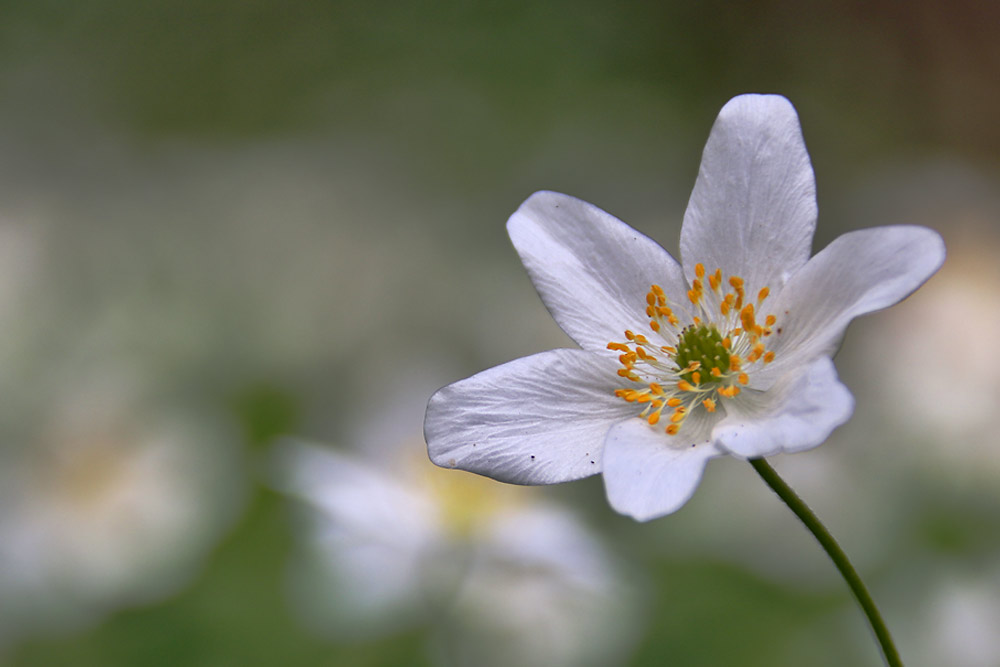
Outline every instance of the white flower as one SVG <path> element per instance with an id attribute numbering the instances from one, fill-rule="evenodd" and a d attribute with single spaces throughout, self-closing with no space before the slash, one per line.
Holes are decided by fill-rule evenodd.
<path id="1" fill-rule="evenodd" d="M 520 484 L 555 484 L 603 472 L 609 502 L 616 510 L 643 521 L 676 511 L 693 493 L 708 459 L 726 454 L 749 458 L 816 447 L 853 413 L 853 398 L 838 380 L 831 358 L 852 318 L 895 304 L 920 286 L 944 261 L 944 245 L 935 231 L 911 226 L 892 226 L 849 232 L 810 259 L 816 216 L 814 177 L 793 106 L 781 96 L 744 95 L 731 100 L 721 111 L 709 138 L 681 229 L 681 264 L 653 241 L 607 213 L 579 200 L 551 192 L 536 193 L 508 220 L 508 232 L 543 301 L 561 327 L 583 348 L 554 350 L 510 362 L 440 389 L 429 401 L 424 433 L 433 462 Z"/>
<path id="2" fill-rule="evenodd" d="M 137 384 L 118 377 L 99 377 L 97 370 L 78 385 L 67 382 L 66 395 L 54 398 L 30 443 L 0 442 L 0 600 L 0 644 L 38 633 L 74 629 L 97 622 L 112 611 L 161 599 L 190 580 L 241 504 L 242 482 L 231 477 L 235 456 L 218 430 L 160 406 L 149 406 L 136 398 Z"/>
<path id="3" fill-rule="evenodd" d="M 302 547 L 290 571 L 293 597 L 305 625 L 334 638 L 370 638 L 417 625 L 429 628 L 438 650 L 452 658 L 444 663 L 488 665 L 577 665 L 614 663 L 633 638 L 629 628 L 637 625 L 630 595 L 600 543 L 565 509 L 535 501 L 478 477 L 445 473 L 401 446 L 386 450 L 375 460 L 296 442 L 279 450 L 277 484 L 305 502 Z"/>

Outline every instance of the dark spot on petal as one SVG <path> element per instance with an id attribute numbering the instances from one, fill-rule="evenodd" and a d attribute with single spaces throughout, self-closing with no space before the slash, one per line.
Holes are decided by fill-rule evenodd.
<path id="1" fill-rule="evenodd" d="M 782 334 L 783 330 L 783 328 L 779 327 L 777 330 L 777 334 Z"/>
<path id="2" fill-rule="evenodd" d="M 531 455 L 530 458 L 531 460 L 535 460 L 535 455 Z"/>
<path id="3" fill-rule="evenodd" d="M 590 462 L 592 465 L 596 463 L 595 462 L 594 460 L 590 460 Z"/>

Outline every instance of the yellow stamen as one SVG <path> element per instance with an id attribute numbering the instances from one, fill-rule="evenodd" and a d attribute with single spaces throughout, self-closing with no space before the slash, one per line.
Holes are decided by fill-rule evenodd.
<path id="1" fill-rule="evenodd" d="M 708 412 L 715 412 L 716 408 L 716 403 L 712 398 L 707 398 L 702 401 L 702 403 Z"/>

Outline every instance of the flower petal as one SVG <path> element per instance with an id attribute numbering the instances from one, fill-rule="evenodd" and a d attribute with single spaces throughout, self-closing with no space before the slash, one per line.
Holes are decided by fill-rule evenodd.
<path id="1" fill-rule="evenodd" d="M 942 238 L 934 230 L 912 226 L 887 226 L 856 231 L 842 235 L 814 257 L 788 283 L 767 310 L 775 313 L 778 319 L 768 347 L 775 352 L 775 362 L 754 378 L 754 386 L 766 386 L 788 371 L 821 355 L 831 355 L 836 351 L 847 325 L 855 317 L 893 305 L 911 294 L 941 266 L 946 255 Z"/>
<path id="2" fill-rule="evenodd" d="M 708 440 L 705 428 L 683 440 L 672 440 L 659 429 L 650 426 L 642 419 L 630 419 L 617 424 L 610 429 L 605 443 L 603 476 L 609 504 L 617 511 L 643 522 L 675 512 L 692 496 L 700 480 L 707 460 L 722 453 Z M 682 433 L 692 424 L 685 423 Z"/>
<path id="3" fill-rule="evenodd" d="M 508 233 L 541 298 L 561 328 L 584 349 L 609 355 L 606 344 L 611 341 L 621 341 L 624 330 L 647 322 L 645 297 L 652 284 L 660 284 L 670 299 L 680 303 L 685 303 L 687 287 L 678 263 L 657 243 L 609 214 L 586 202 L 554 192 L 538 192 L 525 201 L 507 222 Z"/>
<path id="4" fill-rule="evenodd" d="M 387 631 L 414 611 L 425 585 L 424 558 L 442 538 L 439 511 L 425 490 L 359 458 L 324 447 L 298 442 L 285 442 L 274 451 L 273 482 L 276 487 L 304 502 L 302 520 L 294 524 L 302 530 L 302 539 L 290 580 L 293 597 L 315 627 L 356 635 L 372 636 Z"/>
<path id="5" fill-rule="evenodd" d="M 795 110 L 789 101 L 777 95 L 742 95 L 731 100 L 723 107 L 713 127 L 704 151 L 700 170 L 684 217 L 680 245 L 685 274 L 690 281 L 694 276 L 694 264 L 701 262 L 709 272 L 720 267 L 724 274 L 742 276 L 753 294 L 766 285 L 774 292 L 809 259 L 817 215 L 814 176 Z"/>
<path id="6" fill-rule="evenodd" d="M 424 429 L 430 457 L 438 466 L 464 469 L 507 482 L 522 484 L 551 484 L 578 479 L 600 472 L 604 440 L 608 429 L 613 423 L 635 414 L 635 407 L 612 395 L 618 379 L 613 361 L 586 351 L 561 349 L 522 358 L 488 370 L 445 387 L 432 396 L 428 405 Z"/>
<path id="7" fill-rule="evenodd" d="M 814 447 L 822 443 L 836 427 L 846 422 L 853 412 L 853 397 L 845 386 L 839 382 L 832 359 L 820 356 L 800 373 L 786 376 L 767 392 L 743 391 L 738 400 L 726 402 L 728 416 L 713 430 L 713 437 L 720 447 L 735 455 L 750 458 L 800 451 Z"/>

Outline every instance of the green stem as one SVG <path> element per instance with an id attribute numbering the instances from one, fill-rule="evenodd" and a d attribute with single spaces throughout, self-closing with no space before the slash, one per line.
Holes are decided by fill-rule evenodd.
<path id="1" fill-rule="evenodd" d="M 751 465 L 769 486 L 805 525 L 816 538 L 832 560 L 846 581 L 853 594 L 865 613 L 880 645 L 886 662 L 891 667 L 902 667 L 901 660 L 887 628 L 870 594 L 846 555 L 834 538 L 805 503 L 763 458 L 750 459 Z"/>

